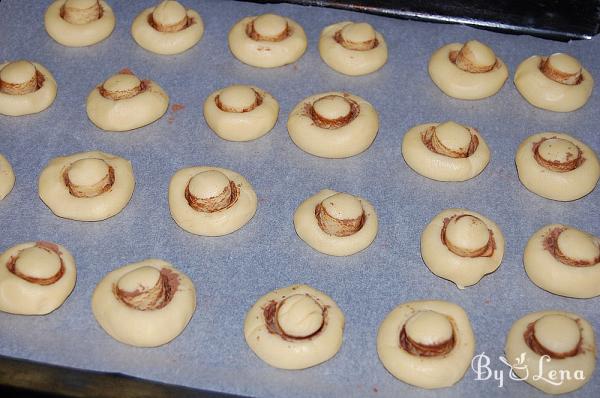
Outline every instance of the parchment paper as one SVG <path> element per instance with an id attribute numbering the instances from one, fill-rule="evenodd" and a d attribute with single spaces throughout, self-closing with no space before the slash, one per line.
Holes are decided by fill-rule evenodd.
<path id="1" fill-rule="evenodd" d="M 58 81 L 58 96 L 48 111 L 19 118 L 0 116 L 0 151 L 13 165 L 17 180 L 12 193 L 0 203 L 0 251 L 23 241 L 48 240 L 65 245 L 77 259 L 78 275 L 76 288 L 61 308 L 46 316 L 19 316 L 0 313 L 0 354 L 91 370 L 118 372 L 168 383 L 262 397 L 371 396 L 375 397 L 544 396 L 526 383 L 508 380 L 508 368 L 500 362 L 506 334 L 514 321 L 530 312 L 548 309 L 572 310 L 586 318 L 600 331 L 599 298 L 580 300 L 559 297 L 539 289 L 527 278 L 522 265 L 522 251 L 529 237 L 545 223 L 565 223 L 600 236 L 600 189 L 575 202 L 563 203 L 545 199 L 526 190 L 519 182 L 513 158 L 521 140 L 539 131 L 569 132 L 600 152 L 599 125 L 600 96 L 597 89 L 584 109 L 564 114 L 535 109 L 520 96 L 511 80 L 517 65 L 529 55 L 567 52 L 577 57 L 596 79 L 600 79 L 600 40 L 566 43 L 489 32 L 460 26 L 407 21 L 324 8 L 217 1 L 183 1 L 201 13 L 207 30 L 199 44 L 180 56 L 159 56 L 138 47 L 129 34 L 130 24 L 139 11 L 154 4 L 154 0 L 111 1 L 117 16 L 117 28 L 107 40 L 88 48 L 66 48 L 53 41 L 43 29 L 43 14 L 49 2 L 8 0 L 0 2 L 0 60 L 29 59 L 45 64 Z M 477 380 L 472 370 L 453 388 L 427 391 L 402 383 L 385 371 L 376 354 L 376 334 L 381 321 L 397 304 L 416 299 L 446 299 L 461 305 L 468 312 L 477 338 L 476 352 L 490 356 L 490 369 L 504 371 L 504 386 L 493 380 Z M 154 256 L 167 260 L 191 277 L 199 293 L 197 311 L 185 331 L 168 345 L 151 349 L 134 348 L 113 340 L 97 325 L 90 308 L 91 291 L 106 273 L 120 266 Z M 331 295 L 347 316 L 343 347 L 331 361 L 304 371 L 285 371 L 271 368 L 255 356 L 243 340 L 243 320 L 249 307 L 267 291 L 295 283 L 306 283 Z M 87 223 L 56 218 L 37 196 L 37 177 L 53 157 L 89 150 L 103 150 L 132 160 L 137 183 L 133 198 L 125 210 L 107 221 Z M 259 197 L 258 213 L 248 225 L 230 236 L 208 238 L 192 235 L 179 228 L 170 217 L 167 199 L 168 180 L 180 168 L 195 165 L 211 165 L 235 169 L 252 183 Z M 497 221 L 508 243 L 501 267 L 478 284 L 463 291 L 428 271 L 420 256 L 419 236 L 432 217 L 447 207 L 466 207 Z M 363 154 L 344 160 L 319 159 L 298 149 L 285 130 L 288 113 L 303 97 L 331 90 L 348 91 L 367 99 L 380 112 L 380 131 L 373 145 Z M 315 252 L 296 236 L 291 216 L 304 199 L 325 187 L 367 197 L 376 207 L 380 222 L 379 236 L 366 251 L 339 259 Z M 492 160 L 480 176 L 464 183 L 441 183 L 419 176 L 404 163 L 400 149 L 403 134 L 415 124 L 451 119 L 478 128 L 492 150 Z M 124 67 L 158 82 L 171 96 L 171 103 L 186 107 L 132 133 L 107 133 L 96 128 L 86 117 L 85 100 L 91 89 Z M 510 68 L 510 78 L 499 93 L 488 99 L 471 102 L 448 98 L 433 84 L 426 71 L 430 53 L 445 44 L 474 38 L 489 44 Z M 221 141 L 207 126 L 202 115 L 203 100 L 214 90 L 234 83 L 254 84 L 274 94 L 282 107 L 276 127 L 265 137 L 245 144 Z M 273 12 L 293 18 L 303 26 L 308 38 L 308 52 L 294 65 L 267 70 L 250 67 L 234 59 L 227 47 L 227 31 L 243 16 Z M 336 73 L 320 60 L 317 45 L 321 28 L 342 20 L 368 21 L 387 39 L 390 57 L 383 69 L 365 77 L 349 77 Z M 589 397 L 600 393 L 600 375 L 597 371 L 590 382 L 572 396 Z"/>

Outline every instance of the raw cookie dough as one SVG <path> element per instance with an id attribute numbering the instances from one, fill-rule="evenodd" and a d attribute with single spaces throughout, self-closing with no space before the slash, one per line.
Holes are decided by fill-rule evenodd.
<path id="1" fill-rule="evenodd" d="M 275 290 L 260 298 L 249 311 L 244 322 L 244 333 L 246 341 L 249 346 L 256 355 L 271 366 L 284 369 L 302 369 L 317 365 L 330 359 L 339 351 L 342 341 L 345 319 L 342 312 L 333 299 L 322 292 L 306 285 L 293 285 L 288 287 Z"/>
<path id="2" fill-rule="evenodd" d="M 11 116 L 21 116 L 41 112 L 50 106 L 55 99 L 57 91 L 57 85 L 51 73 L 41 64 L 24 60 L 17 60 L 19 61 L 7 62 L 0 64 L 0 114 Z"/>
<path id="3" fill-rule="evenodd" d="M 508 77 L 508 69 L 501 59 L 497 57 L 491 48 L 476 40 L 471 40 L 465 43 L 452 43 L 444 46 L 434 52 L 430 59 L 428 68 L 431 79 L 445 94 L 451 97 L 468 100 L 477 100 L 492 96 L 499 91 Z"/>
<path id="4" fill-rule="evenodd" d="M 201 40 L 204 30 L 204 25 L 201 16 L 195 11 L 191 9 L 186 9 L 177 1 L 166 0 L 154 7 L 147 8 L 135 18 L 131 28 L 131 32 L 134 39 L 141 47 L 147 50 L 158 54 L 169 55 L 181 53 L 192 47 Z"/>
<path id="5" fill-rule="evenodd" d="M 312 248 L 322 253 L 335 256 L 349 256 L 365 249 L 374 241 L 378 230 L 378 221 L 376 211 L 370 202 L 363 198 L 344 193 L 340 193 L 328 189 L 324 189 L 306 200 L 298 207 L 294 214 L 294 226 L 299 237 Z"/>
<path id="6" fill-rule="evenodd" d="M 519 65 L 515 73 L 514 82 L 519 93 L 531 104 L 539 108 L 559 112 L 568 112 L 573 111 L 585 105 L 592 92 L 594 81 L 592 77 L 586 69 L 582 67 L 578 60 L 566 54 L 556 52 L 548 57 L 536 56 L 529 57 Z"/>
<path id="7" fill-rule="evenodd" d="M 256 139 L 264 135 L 272 129 L 276 123 L 279 111 L 279 105 L 276 99 L 269 93 L 255 86 L 233 85 L 213 92 L 204 102 L 204 116 L 208 125 L 219 137 L 231 141 L 247 141 Z"/>
<path id="8" fill-rule="evenodd" d="M 531 385 L 548 394 L 563 394 L 579 389 L 591 379 L 595 368 L 596 354 L 595 338 L 593 329 L 589 322 L 577 314 L 559 311 L 543 311 L 528 314 L 514 323 L 507 336 L 505 350 L 506 357 L 516 375 Z M 569 372 L 570 379 L 566 379 L 566 372 Z"/>
<path id="9" fill-rule="evenodd" d="M 321 57 L 326 64 L 336 71 L 348 75 L 355 76 L 369 74 L 379 69 L 386 63 L 388 56 L 387 45 L 382 35 L 374 30 L 369 23 L 355 23 L 348 20 L 325 27 L 321 33 L 319 43 L 319 52 Z"/>
<path id="10" fill-rule="evenodd" d="M 595 152 L 589 146 L 569 135 L 556 132 L 542 132 L 526 138 L 520 145 L 517 151 L 515 161 L 520 181 L 529 191 L 546 198 L 561 201 L 570 201 L 578 199 L 593 191 L 600 177 L 600 163 Z"/>
<path id="11" fill-rule="evenodd" d="M 452 208 L 443 211 L 434 217 L 424 230 L 421 236 L 421 253 L 423 260 L 429 269 L 436 275 L 454 282 L 459 289 L 476 284 L 483 276 L 496 270 L 499 266 L 503 258 L 505 241 L 502 232 L 494 222 L 480 214 L 469 210 Z"/>
<path id="12" fill-rule="evenodd" d="M 328 158 L 344 158 L 356 155 L 366 150 L 373 142 L 377 134 L 379 126 L 379 119 L 377 113 L 370 103 L 359 97 L 351 94 L 338 92 L 326 92 L 309 97 L 300 102 L 292 111 L 289 116 L 287 126 L 292 141 L 303 150 L 313 155 Z"/>
<path id="13" fill-rule="evenodd" d="M 76 279 L 76 268 L 74 259 L 67 249 L 55 243 L 39 241 L 19 244 L 8 249 L 0 257 L 0 311 L 16 314 L 29 315 L 42 315 L 50 313 L 62 305 L 74 288 Z"/>
<path id="14" fill-rule="evenodd" d="M 552 293 L 568 297 L 579 298 L 590 298 L 600 295 L 600 239 L 578 229 L 560 224 L 554 224 L 545 226 L 536 232 L 529 240 L 525 248 L 523 260 L 526 272 L 531 280 L 539 287 Z"/>
<path id="15" fill-rule="evenodd" d="M 458 305 L 444 301 L 415 301 L 401 304 L 388 314 L 380 326 L 377 337 L 377 351 L 380 359 L 386 369 L 394 376 L 404 382 L 418 387 L 431 389 L 451 386 L 461 380 L 469 367 L 475 350 L 475 338 L 466 312 Z"/>
<path id="16" fill-rule="evenodd" d="M 52 211 L 56 216 L 81 221 L 97 221 L 106 219 L 119 213 L 128 203 L 133 193 L 135 183 L 131 163 L 126 159 L 110 154 L 97 151 L 79 153 L 51 160 L 41 173 L 39 179 L 39 195 L 42 200 Z"/>
<path id="17" fill-rule="evenodd" d="M 128 131 L 147 125 L 161 118 L 168 108 L 169 97 L 158 84 L 150 80 L 140 80 L 134 74 L 124 72 L 112 76 L 103 83 L 92 90 L 87 99 L 87 115 L 94 124 L 103 130 L 114 131 Z"/>
<path id="18" fill-rule="evenodd" d="M 439 181 L 464 181 L 479 175 L 487 165 L 490 159 L 490 151 L 485 141 L 475 128 L 458 124 L 452 121 L 442 123 L 430 123 L 418 125 L 412 128 L 405 134 L 402 145 L 402 154 L 407 164 L 418 173 L 426 177 Z"/>
<path id="19" fill-rule="evenodd" d="M 0 153 L 0 200 L 4 199 L 8 195 L 12 189 L 14 185 L 15 181 L 15 177 L 14 172 L 10 164 L 6 158 Z"/>
<path id="20" fill-rule="evenodd" d="M 112 32 L 115 26 L 115 17 L 112 9 L 105 1 L 99 0 L 57 0 L 49 6 L 45 14 L 44 20 L 47 33 L 56 41 L 60 44 L 71 47 L 81 47 L 95 44 L 107 38 Z"/>
<path id="21" fill-rule="evenodd" d="M 299 59 L 305 52 L 307 45 L 307 39 L 303 28 L 293 20 L 274 14 L 262 14 L 264 15 L 246 17 L 237 22 L 230 31 L 228 37 L 229 47 L 233 55 L 242 62 L 255 67 L 268 68 L 277 67 L 292 63 Z"/>
<path id="22" fill-rule="evenodd" d="M 183 168 L 176 172 L 171 179 L 169 186 L 169 204 L 171 215 L 176 223 L 183 229 L 193 234 L 207 236 L 222 236 L 233 232 L 244 226 L 255 214 L 257 207 L 257 196 L 250 183 L 242 176 L 234 171 L 223 168 L 203 166 Z"/>
<path id="23" fill-rule="evenodd" d="M 113 338 L 123 343 L 140 347 L 155 347 L 168 343 L 183 331 L 193 315 L 196 305 L 196 295 L 193 283 L 188 277 L 163 260 L 157 259 L 148 259 L 143 261 L 124 266 L 109 273 L 98 284 L 92 296 L 92 308 L 95 318 L 103 329 Z"/>

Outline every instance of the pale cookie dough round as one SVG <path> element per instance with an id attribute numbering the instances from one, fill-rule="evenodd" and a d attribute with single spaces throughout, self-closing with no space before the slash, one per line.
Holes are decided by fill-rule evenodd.
<path id="1" fill-rule="evenodd" d="M 4 199 L 11 191 L 14 185 L 15 181 L 15 175 L 13 170 L 10 164 L 6 158 L 0 153 L 0 200 Z"/>
<path id="2" fill-rule="evenodd" d="M 135 182 L 131 163 L 126 159 L 107 153 L 96 151 L 77 153 L 69 156 L 53 158 L 39 175 L 39 196 L 55 215 L 65 218 L 82 221 L 97 221 L 106 219 L 119 213 L 128 203 L 133 193 Z"/>
<path id="3" fill-rule="evenodd" d="M 193 234 L 205 236 L 222 236 L 233 232 L 243 227 L 255 214 L 257 207 L 257 196 L 250 183 L 242 176 L 234 171 L 223 168 L 203 166 L 196 166 L 182 169 L 176 172 L 171 179 L 169 186 L 169 205 L 172 218 L 183 229 Z"/>
<path id="4" fill-rule="evenodd" d="M 158 84 L 150 80 L 141 80 L 131 73 L 120 73 L 114 75 L 92 90 L 87 99 L 86 109 L 89 119 L 99 128 L 109 131 L 129 131 L 149 124 L 161 118 L 168 109 L 169 97 Z"/>
<path id="5" fill-rule="evenodd" d="M 520 64 L 515 72 L 514 81 L 516 87 L 520 94 L 531 104 L 542 109 L 558 112 L 569 112 L 578 109 L 584 105 L 591 95 L 594 84 L 594 80 L 588 71 L 582 67 L 578 60 L 566 54 L 556 52 L 548 57 L 536 56 L 529 57 Z"/>
<path id="6" fill-rule="evenodd" d="M 256 67 L 267 68 L 277 67 L 292 63 L 299 59 L 305 52 L 307 45 L 307 39 L 303 28 L 293 20 L 274 14 L 262 14 L 264 15 L 246 17 L 237 22 L 230 31 L 228 37 L 229 48 L 234 56 L 243 63 Z"/>
<path id="7" fill-rule="evenodd" d="M 600 239 L 581 230 L 561 224 L 554 224 L 545 226 L 536 232 L 529 240 L 525 248 L 523 259 L 525 269 L 531 281 L 541 288 L 552 293 L 568 297 L 579 298 L 590 298 L 600 295 Z"/>
<path id="8" fill-rule="evenodd" d="M 529 384 L 548 394 L 563 394 L 579 389 L 591 379 L 595 368 L 596 356 L 595 335 L 592 327 L 589 322 L 577 314 L 559 311 L 541 311 L 526 315 L 513 324 L 507 336 L 505 350 L 506 357 L 516 375 Z"/>
<path id="9" fill-rule="evenodd" d="M 408 166 L 421 175 L 439 181 L 464 181 L 479 175 L 490 161 L 490 151 L 484 139 L 475 128 L 458 124 L 451 121 L 440 123 L 428 123 L 414 126 L 405 134 L 402 144 L 402 154 Z"/>
<path id="10" fill-rule="evenodd" d="M 41 112 L 50 106 L 55 99 L 57 91 L 57 85 L 51 73 L 41 64 L 24 60 L 17 60 L 19 61 L 7 62 L 0 64 L 0 114 L 11 116 L 21 116 Z"/>
<path id="11" fill-rule="evenodd" d="M 93 45 L 107 38 L 113 32 L 115 25 L 115 16 L 112 9 L 105 1 L 99 0 L 57 0 L 49 6 L 45 14 L 44 21 L 47 33 L 58 43 L 69 47 L 80 47 Z"/>
<path id="12" fill-rule="evenodd" d="M 143 261 L 126 265 L 111 272 L 102 279 L 94 291 L 92 298 L 92 308 L 95 318 L 103 329 L 113 338 L 123 343 L 140 347 L 154 347 L 166 344 L 179 335 L 188 324 L 196 308 L 196 294 L 193 282 L 169 263 L 159 259 L 148 259 Z"/>
<path id="13" fill-rule="evenodd" d="M 191 9 L 185 9 L 178 1 L 166 0 L 154 7 L 147 8 L 134 19 L 131 29 L 131 34 L 138 45 L 147 50 L 158 54 L 169 55 L 181 53 L 189 49 L 199 42 L 203 35 L 204 31 L 204 26 L 203 21 L 199 13 Z"/>
<path id="14" fill-rule="evenodd" d="M 371 203 L 363 198 L 345 193 L 340 193 L 328 189 L 324 189 L 304 201 L 296 210 L 294 214 L 294 224 L 296 232 L 301 239 L 314 249 L 322 253 L 335 256 L 348 256 L 364 250 L 374 241 L 378 231 L 378 220 L 376 212 Z"/>
<path id="15" fill-rule="evenodd" d="M 469 210 L 452 208 L 443 211 L 434 217 L 424 230 L 421 236 L 421 253 L 423 260 L 429 269 L 436 275 L 455 283 L 459 289 L 476 284 L 485 275 L 495 271 L 499 266 L 503 258 L 505 242 L 502 232 L 494 222 L 480 214 Z"/>
<path id="16" fill-rule="evenodd" d="M 0 256 L 0 311 L 16 314 L 27 315 L 42 315 L 47 314 L 60 307 L 73 290 L 76 280 L 76 271 L 75 260 L 69 251 L 62 246 L 54 243 L 40 241 L 19 244 L 8 249 Z"/>
<path id="17" fill-rule="evenodd" d="M 586 144 L 567 134 L 555 132 L 541 132 L 533 135 L 525 139 L 520 145 L 517 151 L 515 161 L 520 181 L 529 191 L 546 198 L 561 201 L 572 201 L 580 198 L 593 191 L 600 177 L 600 163 L 595 152 Z"/>
<path id="18" fill-rule="evenodd" d="M 276 99 L 269 93 L 255 86 L 233 85 L 213 92 L 204 102 L 204 117 L 209 127 L 221 138 L 231 141 L 248 141 L 256 139 L 264 135 L 272 129 L 277 121 L 279 110 L 279 105 Z"/>
<path id="19" fill-rule="evenodd" d="M 373 143 L 379 128 L 379 117 L 372 105 L 360 97 L 351 94 L 338 92 L 327 92 L 308 97 L 295 106 L 289 116 L 287 126 L 290 137 L 297 146 L 306 152 L 316 156 L 328 158 L 344 158 L 356 155 L 366 150 Z"/>
<path id="20" fill-rule="evenodd" d="M 474 40 L 463 43 L 452 43 L 444 46 L 434 52 L 429 61 L 428 69 L 431 78 L 441 91 L 451 97 L 467 100 L 476 100 L 490 97 L 499 91 L 508 77 L 508 69 L 501 59 L 496 56 L 492 49 L 482 43 Z"/>
<path id="21" fill-rule="evenodd" d="M 273 367 L 285 369 L 302 369 L 317 365 L 330 359 L 339 351 L 342 342 L 345 319 L 342 312 L 333 299 L 322 292 L 306 285 L 293 285 L 288 287 L 275 290 L 261 297 L 253 306 L 247 314 L 244 324 L 244 333 L 247 344 L 258 357 Z"/>
<path id="22" fill-rule="evenodd" d="M 377 337 L 377 351 L 382 364 L 393 376 L 406 383 L 423 388 L 431 389 L 451 386 L 461 380 L 469 367 L 475 350 L 475 338 L 466 312 L 458 305 L 444 301 L 415 301 L 401 304 L 389 313 L 380 326 Z"/>
<path id="23" fill-rule="evenodd" d="M 325 27 L 320 34 L 319 45 L 319 52 L 321 57 L 326 64 L 336 71 L 351 76 L 365 75 L 377 71 L 388 61 L 388 50 L 383 36 L 367 23 L 355 23 L 348 20 Z"/>

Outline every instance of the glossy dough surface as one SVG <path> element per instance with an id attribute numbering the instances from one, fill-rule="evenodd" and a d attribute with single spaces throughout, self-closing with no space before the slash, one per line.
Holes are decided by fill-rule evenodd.
<path id="1" fill-rule="evenodd" d="M 333 299 L 324 293 L 306 285 L 293 285 L 288 287 L 275 290 L 261 297 L 252 307 L 245 318 L 244 327 L 244 335 L 247 343 L 256 355 L 271 366 L 284 369 L 302 369 L 317 365 L 333 357 L 339 350 L 342 343 L 345 320 L 343 313 Z M 326 321 L 320 330 L 312 337 L 301 339 L 295 339 L 283 338 L 279 335 L 269 331 L 265 323 L 265 307 L 272 301 L 279 301 L 292 295 L 308 295 L 318 302 L 320 306 L 326 308 Z"/>
<path id="2" fill-rule="evenodd" d="M 42 111 L 49 107 L 54 102 L 57 92 L 57 85 L 55 80 L 51 73 L 45 67 L 38 63 L 32 62 L 38 72 L 43 76 L 44 80 L 42 86 L 34 92 L 21 95 L 11 95 L 0 91 L 0 114 L 11 116 L 19 116 L 37 113 Z M 0 71 L 10 63 L 8 62 L 0 64 Z"/>
<path id="3" fill-rule="evenodd" d="M 344 47 L 336 41 L 335 34 L 349 24 L 354 23 L 349 21 L 345 21 L 325 27 L 320 34 L 319 45 L 319 52 L 321 57 L 326 64 L 336 71 L 347 75 L 354 76 L 369 74 L 378 70 L 387 62 L 388 56 L 388 52 L 387 45 L 384 38 L 379 32 L 374 32 L 378 45 L 370 50 L 352 50 Z"/>
<path id="4" fill-rule="evenodd" d="M 429 61 L 428 69 L 430 77 L 439 89 L 449 96 L 460 99 L 471 100 L 476 100 L 485 98 L 496 94 L 502 87 L 508 76 L 508 69 L 501 59 L 497 57 L 497 64 L 490 72 L 474 73 L 463 70 L 456 66 L 449 58 L 451 51 L 459 51 L 463 45 L 462 43 L 451 43 L 440 48 L 433 53 Z"/>
<path id="5" fill-rule="evenodd" d="M 468 127 L 469 131 L 478 138 L 478 146 L 474 153 L 465 158 L 454 158 L 431 151 L 424 143 L 421 135 L 428 129 L 440 125 L 437 123 L 427 123 L 412 127 L 404 136 L 402 144 L 402 154 L 404 159 L 409 166 L 419 174 L 428 178 L 439 181 L 464 181 L 479 175 L 487 165 L 490 159 L 490 150 L 483 138 L 475 128 Z"/>
<path id="6" fill-rule="evenodd" d="M 76 280 L 76 271 L 75 260 L 69 251 L 63 246 L 48 242 L 28 242 L 13 246 L 0 255 L 0 311 L 16 314 L 29 315 L 45 315 L 60 307 L 73 290 Z M 50 255 L 50 259 L 59 262 L 62 266 L 62 274 L 56 282 L 45 284 L 36 283 L 22 278 L 10 271 L 8 265 L 13 258 L 17 258 L 22 251 L 36 247 L 40 248 Z M 44 273 L 49 265 L 40 262 L 48 259 L 48 255 L 41 257 L 34 255 L 33 260 L 29 262 L 29 271 L 37 274 Z"/>
<path id="7" fill-rule="evenodd" d="M 168 343 L 176 337 L 184 330 L 191 318 L 196 308 L 196 292 L 192 281 L 185 275 L 176 269 L 168 262 L 158 259 L 148 259 L 143 261 L 126 265 L 111 272 L 102 279 L 94 291 L 92 298 L 92 310 L 96 319 L 102 328 L 113 338 L 123 343 L 140 347 L 155 347 Z M 159 309 L 147 310 L 142 311 L 124 304 L 114 293 L 115 286 L 123 275 L 142 267 L 152 267 L 158 270 L 169 270 L 171 276 L 175 275 L 177 279 L 177 287 L 172 298 L 167 305 Z"/>
<path id="8" fill-rule="evenodd" d="M 6 158 L 0 153 L 0 200 L 4 199 L 11 191 L 14 185 L 15 181 L 15 175 L 13 170 L 10 164 Z"/>
<path id="9" fill-rule="evenodd" d="M 444 301 L 415 301 L 401 304 L 389 313 L 381 324 L 377 336 L 377 351 L 380 359 L 385 368 L 395 377 L 406 383 L 423 388 L 439 388 L 451 386 L 461 380 L 469 367 L 475 350 L 475 338 L 466 312 L 458 305 Z M 451 324 L 454 332 L 455 344 L 452 350 L 443 356 L 427 357 L 414 355 L 405 350 L 400 344 L 400 334 L 404 324 L 418 311 L 434 311 L 452 319 Z"/>
<path id="10" fill-rule="evenodd" d="M 274 126 L 277 120 L 279 112 L 279 105 L 276 99 L 269 93 L 254 86 L 241 86 L 244 87 L 249 87 L 261 96 L 261 103 L 251 110 L 240 112 L 228 112 L 221 109 L 217 106 L 216 99 L 225 89 L 218 90 L 209 95 L 204 104 L 204 117 L 209 127 L 220 137 L 226 140 L 233 141 L 247 141 L 257 139 L 269 132 Z"/>
<path id="11" fill-rule="evenodd" d="M 297 23 L 289 18 L 285 18 L 288 27 L 290 31 L 290 35 L 282 41 L 272 41 L 254 40 L 250 38 L 246 32 L 247 26 L 258 16 L 250 16 L 242 19 L 235 24 L 230 31 L 228 37 L 229 48 L 232 53 L 237 59 L 246 64 L 257 67 L 266 68 L 270 68 L 277 67 L 292 63 L 299 59 L 305 52 L 307 45 L 307 39 L 303 28 Z"/>
<path id="12" fill-rule="evenodd" d="M 43 202 L 59 217 L 82 221 L 99 221 L 113 216 L 120 212 L 128 203 L 133 193 L 135 181 L 131 164 L 128 160 L 117 156 L 98 151 L 78 153 L 63 157 L 58 157 L 50 161 L 39 176 L 39 195 Z M 94 197 L 77 197 L 72 195 L 64 179 L 63 174 L 70 165 L 81 159 L 101 159 L 114 169 L 114 182 L 111 189 Z"/>
<path id="13" fill-rule="evenodd" d="M 433 218 L 423 231 L 421 238 L 421 255 L 428 268 L 436 275 L 454 282 L 459 289 L 476 284 L 485 275 L 493 272 L 499 267 L 503 257 L 505 243 L 503 235 L 496 223 L 480 214 L 469 210 L 455 208 L 444 210 Z M 492 233 L 495 243 L 495 248 L 492 255 L 488 257 L 462 257 L 451 251 L 441 240 L 441 236 L 445 221 L 456 215 L 471 215 L 480 219 Z"/>
<path id="14" fill-rule="evenodd" d="M 546 198 L 561 201 L 570 201 L 578 199 L 590 193 L 595 187 L 600 177 L 600 163 L 595 152 L 586 144 L 567 134 L 555 132 L 541 132 L 527 138 L 520 144 L 516 154 L 515 161 L 520 181 L 527 189 L 536 194 Z M 557 138 L 567 140 L 578 146 L 585 161 L 573 170 L 565 172 L 557 172 L 547 169 L 539 164 L 534 157 L 533 146 L 545 138 Z"/>
<path id="15" fill-rule="evenodd" d="M 204 166 L 197 166 L 182 169 L 176 172 L 171 179 L 169 186 L 169 204 L 171 215 L 176 223 L 183 229 L 193 234 L 207 236 L 222 236 L 233 232 L 244 226 L 255 214 L 257 207 L 257 196 L 250 183 L 242 176 L 234 171 L 223 168 Z M 211 213 L 198 211 L 190 206 L 185 196 L 186 187 L 193 176 L 209 170 L 215 170 L 222 173 L 239 188 L 239 196 L 236 203 L 230 207 Z"/>
<path id="16" fill-rule="evenodd" d="M 378 221 L 375 209 L 370 202 L 363 198 L 357 197 L 360 201 L 365 215 L 365 220 L 363 225 L 359 231 L 349 236 L 340 237 L 328 234 L 322 230 L 315 216 L 315 209 L 317 205 L 327 198 L 339 192 L 328 189 L 324 189 L 302 202 L 296 210 L 294 214 L 294 227 L 299 237 L 310 246 L 314 249 L 322 253 L 335 256 L 349 256 L 365 249 L 374 241 L 378 231 Z"/>
<path id="17" fill-rule="evenodd" d="M 371 104 L 359 97 L 351 94 L 338 92 L 327 92 L 308 97 L 295 106 L 288 118 L 287 126 L 290 137 L 295 144 L 306 152 L 316 156 L 328 158 L 344 158 L 356 155 L 368 149 L 376 137 L 379 127 L 379 118 L 378 114 Z M 311 106 L 318 100 L 330 95 L 347 97 L 355 102 L 360 108 L 360 112 L 354 119 L 344 126 L 334 129 L 325 129 L 316 125 L 306 111 L 307 106 Z"/>
<path id="18" fill-rule="evenodd" d="M 528 314 L 516 321 L 512 326 L 506 338 L 505 353 L 508 361 L 517 375 L 533 386 L 548 394 L 561 394 L 573 391 L 580 388 L 590 380 L 595 369 L 596 353 L 596 348 L 594 330 L 589 322 L 577 314 L 559 311 L 543 311 Z M 529 325 L 546 315 L 562 315 L 577 321 L 581 336 L 581 347 L 578 355 L 561 359 L 549 358 L 542 360 L 540 355 L 532 350 L 525 342 L 524 335 Z M 569 370 L 572 380 L 552 379 L 549 373 Z M 574 375 L 577 370 L 583 372 L 584 380 L 575 380 Z M 559 385 L 554 385 L 544 380 L 550 380 Z M 542 377 L 534 377 L 541 374 Z"/>
<path id="19" fill-rule="evenodd" d="M 95 44 L 107 38 L 112 32 L 115 26 L 116 20 L 112 9 L 104 0 L 98 1 L 102 9 L 102 16 L 97 20 L 83 24 L 74 24 L 66 21 L 61 15 L 61 9 L 65 3 L 65 0 L 57 0 L 49 6 L 45 14 L 44 19 L 45 27 L 48 34 L 57 42 L 65 46 L 74 47 L 81 47 Z"/>
<path id="20" fill-rule="evenodd" d="M 165 55 L 171 55 L 181 53 L 191 48 L 201 40 L 204 32 L 204 26 L 203 21 L 199 13 L 191 9 L 186 9 L 187 17 L 192 23 L 182 30 L 174 32 L 162 32 L 156 29 L 149 24 L 148 19 L 155 9 L 155 7 L 150 7 L 141 12 L 133 21 L 131 29 L 131 34 L 138 45 L 145 49 L 154 53 Z"/>
<path id="21" fill-rule="evenodd" d="M 552 241 L 552 235 L 557 231 L 574 228 L 559 224 L 551 224 L 543 227 L 534 233 L 529 240 L 524 250 L 523 259 L 525 270 L 531 281 L 541 288 L 552 293 L 568 297 L 579 298 L 590 298 L 600 295 L 600 257 L 593 258 L 590 265 L 568 265 L 558 260 L 552 251 L 557 243 Z M 600 254 L 600 239 L 580 230 L 589 239 L 586 249 L 595 245 L 596 249 L 596 255 Z M 576 244 L 581 247 L 584 243 L 580 241 Z M 577 250 L 576 246 L 572 250 Z"/>
<path id="22" fill-rule="evenodd" d="M 574 85 L 568 85 L 557 82 L 545 76 L 541 71 L 539 67 L 542 57 L 538 56 L 532 56 L 523 61 L 518 67 L 515 72 L 514 81 L 516 87 L 520 94 L 531 104 L 539 108 L 559 112 L 569 112 L 578 109 L 584 105 L 591 95 L 594 83 L 593 79 L 589 72 L 583 67 L 581 73 L 583 78 L 580 84 Z"/>

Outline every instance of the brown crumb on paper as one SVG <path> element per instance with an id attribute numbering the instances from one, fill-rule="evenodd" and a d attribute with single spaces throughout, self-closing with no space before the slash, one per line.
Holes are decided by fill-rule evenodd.
<path id="1" fill-rule="evenodd" d="M 175 114 L 180 111 L 184 109 L 185 109 L 185 105 L 178 103 L 176 103 L 171 106 L 171 113 L 168 118 L 167 120 L 169 124 L 172 124 L 175 120 Z"/>
<path id="2" fill-rule="evenodd" d="M 182 104 L 176 103 L 172 105 L 171 110 L 174 113 L 179 111 L 185 109 L 185 106 Z"/>

